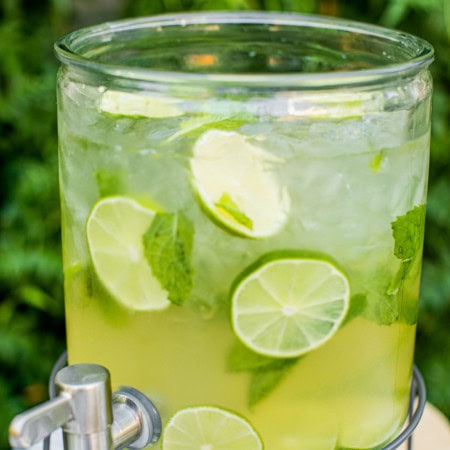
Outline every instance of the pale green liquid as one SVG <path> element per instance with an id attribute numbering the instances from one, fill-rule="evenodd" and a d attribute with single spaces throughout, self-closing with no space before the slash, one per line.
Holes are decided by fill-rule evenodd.
<path id="1" fill-rule="evenodd" d="M 371 448 L 389 438 L 402 424 L 408 400 L 415 327 L 404 325 L 378 326 L 364 319 L 356 319 L 341 330 L 324 346 L 301 359 L 271 394 L 251 411 L 247 408 L 248 375 L 228 373 L 225 362 L 234 338 L 227 321 L 202 318 L 174 306 L 161 313 L 140 313 L 124 317 L 122 323 L 110 323 L 93 298 L 79 298 L 67 303 L 68 337 L 71 363 L 93 361 L 105 365 L 111 370 L 114 387 L 126 384 L 137 387 L 145 392 L 154 400 L 165 420 L 178 409 L 193 405 L 219 405 L 245 415 L 260 433 L 267 449 L 294 449 L 317 450 L 334 449 L 337 437 L 344 448 Z M 83 291 L 82 280 L 73 289 Z"/>
<path id="2" fill-rule="evenodd" d="M 394 255 L 391 222 L 425 200 L 428 133 L 409 142 L 400 130 L 407 118 L 387 112 L 369 124 L 356 117 L 334 122 L 318 119 L 280 122 L 267 119 L 243 126 L 237 131 L 258 138 L 258 143 L 286 161 L 274 169 L 289 191 L 291 202 L 291 216 L 280 233 L 265 240 L 256 241 L 234 236 L 212 222 L 198 205 L 189 180 L 188 160 L 193 138 L 182 137 L 166 147 L 159 143 L 175 132 L 183 119 L 154 120 L 106 117 L 96 111 L 92 91 L 84 101 L 87 110 L 80 116 L 69 97 L 64 97 L 61 131 L 61 167 L 67 331 L 70 363 L 95 362 L 110 368 L 114 387 L 129 385 L 142 390 L 155 402 L 162 415 L 163 423 L 178 409 L 196 405 L 215 405 L 232 410 L 246 417 L 260 433 L 267 450 L 289 450 L 375 449 L 394 436 L 405 419 L 408 403 L 414 345 L 415 325 L 394 321 L 388 325 L 379 324 L 375 312 L 386 304 L 390 283 L 399 269 L 399 261 Z M 231 284 L 237 275 L 262 254 L 276 249 L 305 249 L 323 252 L 334 258 L 349 276 L 352 293 L 367 296 L 368 310 L 346 324 L 326 344 L 302 357 L 267 396 L 249 410 L 248 403 L 249 373 L 231 373 L 226 365 L 229 352 L 236 339 L 230 326 L 228 297 Z M 123 310 L 100 285 L 92 268 L 85 236 L 86 218 L 100 195 L 95 177 L 99 170 L 121 175 L 124 195 L 149 199 L 168 211 L 183 210 L 195 226 L 193 265 L 195 270 L 194 287 L 190 297 L 182 307 L 173 305 L 160 312 L 136 312 Z M 420 279 L 418 274 L 404 284 L 405 302 L 416 307 Z"/>

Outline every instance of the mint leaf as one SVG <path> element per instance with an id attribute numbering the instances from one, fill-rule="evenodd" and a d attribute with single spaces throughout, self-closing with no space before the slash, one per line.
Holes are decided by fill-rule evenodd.
<path id="1" fill-rule="evenodd" d="M 255 370 L 252 374 L 248 394 L 248 404 L 250 408 L 254 406 L 269 395 L 279 384 L 298 360 L 298 358 L 294 359 L 286 359 L 278 360 L 274 366 L 269 365 L 268 367 L 259 370 Z"/>
<path id="2" fill-rule="evenodd" d="M 363 315 L 367 307 L 368 302 L 367 301 L 367 295 L 363 294 L 356 294 L 351 297 L 348 311 L 342 324 L 341 327 L 347 324 L 352 320 L 358 316 Z"/>
<path id="3" fill-rule="evenodd" d="M 300 358 L 279 359 L 261 355 L 251 350 L 238 341 L 233 346 L 228 356 L 227 365 L 228 370 L 232 372 L 248 372 L 251 374 L 248 392 L 248 406 L 252 407 L 271 393 L 278 385 L 290 369 Z"/>
<path id="4" fill-rule="evenodd" d="M 192 288 L 193 282 L 193 272 L 191 261 L 194 229 L 191 223 L 182 212 L 177 212 L 173 213 L 157 213 L 149 228 L 143 236 L 143 240 L 145 256 L 155 276 L 160 282 L 163 288 L 167 290 L 169 300 L 175 304 L 181 305 L 188 296 Z"/>
<path id="5" fill-rule="evenodd" d="M 231 349 L 228 356 L 227 365 L 228 370 L 232 372 L 241 372 L 250 371 L 272 365 L 278 361 L 281 361 L 273 358 L 258 354 L 259 353 L 254 352 L 240 342 L 236 342 Z"/>
<path id="6" fill-rule="evenodd" d="M 417 308 L 416 299 L 414 294 L 408 294 L 404 285 L 413 284 L 415 280 L 420 274 L 426 208 L 424 204 L 415 207 L 404 215 L 398 217 L 391 225 L 395 242 L 394 249 L 394 254 L 401 262 L 400 268 L 391 282 L 388 289 L 387 294 L 395 296 L 397 304 L 398 320 L 410 324 L 414 324 L 417 320 Z M 407 279 L 410 283 L 404 283 Z"/>
<path id="7" fill-rule="evenodd" d="M 404 215 L 397 218 L 391 225 L 395 242 L 394 251 L 395 256 L 403 262 L 411 261 L 421 251 L 422 247 L 424 231 L 425 212 L 426 210 L 425 205 L 415 206 L 415 207 Z"/>
<path id="8" fill-rule="evenodd" d="M 124 173 L 121 171 L 114 171 L 103 169 L 99 169 L 95 174 L 97 185 L 98 190 L 100 197 L 103 197 L 121 194 L 124 192 L 124 188 L 123 183 Z"/>
<path id="9" fill-rule="evenodd" d="M 390 325 L 398 320 L 398 305 L 395 296 L 379 293 L 372 292 L 368 299 L 368 304 L 366 309 L 364 312 L 364 317 L 380 325 Z"/>
<path id="10" fill-rule="evenodd" d="M 221 197 L 218 202 L 215 203 L 216 208 L 224 215 L 229 217 L 239 224 L 242 225 L 251 230 L 253 230 L 253 223 L 251 219 L 241 211 L 239 209 L 237 205 L 230 196 L 225 192 Z"/>

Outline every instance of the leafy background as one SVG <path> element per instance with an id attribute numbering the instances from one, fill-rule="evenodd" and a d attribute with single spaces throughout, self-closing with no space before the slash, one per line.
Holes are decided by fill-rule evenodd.
<path id="1" fill-rule="evenodd" d="M 326 14 L 380 24 L 414 33 L 430 41 L 435 48 L 437 57 L 432 69 L 435 85 L 433 106 L 432 149 L 422 288 L 416 352 L 416 362 L 425 377 L 429 399 L 450 418 L 450 155 L 449 148 L 450 82 L 450 2 L 445 0 L 129 0 L 0 0 L 0 192 L 0 448 L 8 448 L 7 437 L 8 424 L 14 415 L 47 398 L 47 382 L 51 367 L 65 345 L 60 238 L 59 200 L 58 196 L 55 76 L 58 64 L 53 55 L 52 44 L 57 37 L 78 27 L 110 19 L 177 11 L 217 9 L 241 10 L 260 9 Z"/>

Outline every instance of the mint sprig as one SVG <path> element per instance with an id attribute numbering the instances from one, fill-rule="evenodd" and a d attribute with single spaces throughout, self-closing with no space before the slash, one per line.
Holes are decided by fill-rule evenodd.
<path id="1" fill-rule="evenodd" d="M 378 291 L 368 292 L 366 302 L 362 315 L 368 319 L 380 325 L 390 325 L 396 322 L 408 324 L 415 324 L 417 320 L 417 282 L 420 275 L 426 206 L 422 204 L 414 207 L 403 215 L 397 217 L 391 224 L 392 234 L 394 241 L 393 253 L 399 261 L 398 269 L 393 275 L 389 268 L 380 264 L 372 275 L 375 280 L 381 279 L 385 284 L 384 291 Z"/>
<path id="2" fill-rule="evenodd" d="M 153 220 L 149 228 L 143 236 L 144 253 L 154 275 L 159 281 L 164 289 L 168 291 L 168 299 L 175 304 L 180 305 L 184 302 L 189 295 L 193 285 L 193 270 L 191 262 L 194 228 L 192 224 L 181 211 L 173 213 L 158 213 Z"/>
<path id="3" fill-rule="evenodd" d="M 401 260 L 409 268 L 414 260 L 421 251 L 423 242 L 425 214 L 426 209 L 424 204 L 415 207 L 402 216 L 398 216 L 395 221 L 390 224 L 393 232 L 393 236 L 395 241 L 394 252 L 395 256 Z"/>

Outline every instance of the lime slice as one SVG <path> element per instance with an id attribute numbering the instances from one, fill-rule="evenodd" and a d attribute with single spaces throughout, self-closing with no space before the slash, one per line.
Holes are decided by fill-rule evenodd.
<path id="1" fill-rule="evenodd" d="M 227 229 L 237 234 L 252 238 L 263 238 L 275 234 L 285 223 L 288 217 L 290 202 L 286 188 L 281 185 L 273 169 L 283 161 L 281 159 L 247 141 L 247 137 L 235 132 L 216 130 L 209 130 L 200 137 L 194 146 L 191 166 L 194 187 L 202 204 L 213 220 Z"/>
<path id="2" fill-rule="evenodd" d="M 162 444 L 163 450 L 254 450 L 263 449 L 263 445 L 259 436 L 250 423 L 242 417 L 226 410 L 217 407 L 205 406 L 199 406 L 179 410 L 170 420 L 165 429 Z"/>
<path id="3" fill-rule="evenodd" d="M 332 96 L 304 91 L 305 92 L 291 94 L 287 98 L 287 107 L 289 114 L 287 117 L 292 121 L 292 116 L 303 117 L 316 120 L 321 119 L 327 120 L 336 119 L 343 119 L 360 118 L 369 111 L 374 110 L 378 110 L 381 106 L 382 99 L 375 96 L 371 93 L 356 93 L 342 92 Z"/>
<path id="4" fill-rule="evenodd" d="M 152 273 L 150 267 L 145 258 L 142 236 L 147 230 L 156 214 L 153 210 L 143 206 L 129 197 L 116 196 L 104 198 L 95 204 L 87 220 L 87 240 L 94 268 L 100 280 L 116 300 L 125 306 L 134 310 L 159 310 L 165 308 L 170 304 L 167 293 L 161 286 Z"/>
<path id="5" fill-rule="evenodd" d="M 328 341 L 338 329 L 348 310 L 350 292 L 348 279 L 335 264 L 321 257 L 305 256 L 287 253 L 284 257 L 282 253 L 278 252 L 264 256 L 239 277 L 232 294 L 232 322 L 235 333 L 245 345 L 256 352 L 267 356 L 285 358 L 296 357 L 316 348 Z"/>
<path id="6" fill-rule="evenodd" d="M 164 118 L 180 116 L 184 113 L 179 107 L 179 100 L 174 98 L 160 97 L 152 95 L 139 94 L 120 91 L 108 90 L 101 96 L 99 107 L 101 111 L 111 114 L 131 117 Z"/>

